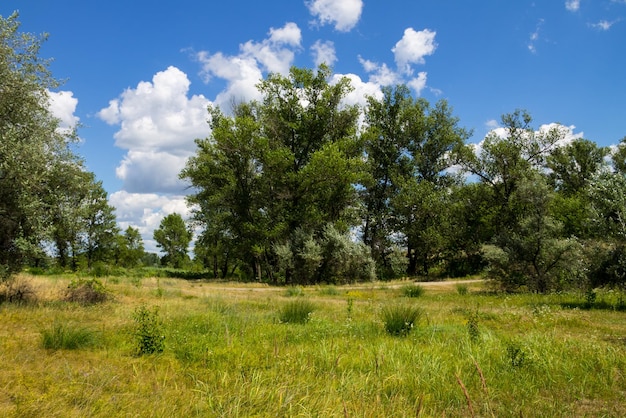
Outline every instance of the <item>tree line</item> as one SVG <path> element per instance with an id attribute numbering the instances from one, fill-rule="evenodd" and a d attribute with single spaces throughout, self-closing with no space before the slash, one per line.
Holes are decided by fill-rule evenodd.
<path id="1" fill-rule="evenodd" d="M 288 75 L 270 74 L 258 84 L 262 100 L 232 104 L 232 109 L 209 108 L 209 137 L 196 140 L 197 150 L 179 176 L 191 184 L 188 200 L 193 216 L 188 224 L 177 213 L 167 216 L 153 235 L 165 255 L 160 261 L 145 253 L 138 229 L 130 227 L 121 232 L 102 185 L 72 150 L 77 133 L 59 129 L 59 122 L 49 111 L 46 92 L 59 86 L 38 54 L 42 38 L 20 33 L 16 14 L 0 21 L 0 269 L 5 280 L 25 265 L 38 266 L 54 255 L 55 263 L 64 268 L 90 268 L 99 263 L 130 267 L 161 262 L 174 267 L 191 266 L 187 249 L 195 231 L 200 231 L 195 243 L 193 263 L 215 277 L 290 284 L 333 283 L 412 276 L 441 277 L 484 274 L 505 289 L 525 289 L 539 292 L 604 285 L 623 286 L 626 282 L 626 138 L 612 150 L 581 138 L 566 143 L 568 130 L 558 124 L 538 130 L 527 111 L 517 110 L 502 116 L 501 129 L 493 131 L 478 145 L 467 143 L 472 132 L 462 126 L 445 99 L 432 104 L 422 98 L 415 98 L 405 85 L 383 87 L 381 97 L 368 97 L 366 106 L 349 105 L 346 100 L 352 89 L 349 78 L 335 79 L 330 68 L 292 68 Z"/>

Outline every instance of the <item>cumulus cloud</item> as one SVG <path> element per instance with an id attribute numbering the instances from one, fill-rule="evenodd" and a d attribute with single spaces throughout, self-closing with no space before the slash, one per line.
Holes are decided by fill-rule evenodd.
<path id="1" fill-rule="evenodd" d="M 404 32 L 402 39 L 391 49 L 395 56 L 395 60 L 399 71 L 405 74 L 412 74 L 412 64 L 425 64 L 424 57 L 431 55 L 435 52 L 437 45 L 435 41 L 436 32 L 425 29 L 420 31 L 416 31 L 412 28 L 407 28 Z"/>
<path id="2" fill-rule="evenodd" d="M 117 98 L 110 101 L 109 106 L 101 110 L 97 115 L 104 121 L 113 125 L 119 125 L 119 129 L 114 135 L 116 146 L 125 149 L 127 153 L 116 169 L 116 174 L 123 182 L 124 191 L 136 193 L 182 193 L 185 187 L 184 183 L 178 179 L 178 174 L 183 167 L 186 159 L 195 152 L 195 138 L 204 137 L 209 133 L 207 108 L 209 101 L 201 95 L 188 96 L 190 83 L 185 73 L 174 67 L 169 68 L 155 74 L 151 81 L 142 81 L 134 88 L 129 88 Z"/>
<path id="3" fill-rule="evenodd" d="M 63 91 L 55 92 L 49 91 L 47 92 L 49 99 L 49 109 L 53 116 L 59 119 L 59 131 L 64 134 L 69 133 L 74 129 L 79 122 L 79 117 L 74 115 L 79 100 L 73 96 L 73 92 L 69 91 Z"/>
<path id="4" fill-rule="evenodd" d="M 413 65 L 426 63 L 424 57 L 433 54 L 437 47 L 435 40 L 436 32 L 425 29 L 418 32 L 411 28 L 407 28 L 404 32 L 402 39 L 396 43 L 392 50 L 394 54 L 397 68 L 392 70 L 386 63 L 380 63 L 366 59 L 359 55 L 359 60 L 365 72 L 369 74 L 369 83 L 379 86 L 391 86 L 399 84 L 405 84 L 414 90 L 418 96 L 426 86 L 427 80 L 427 72 L 421 71 L 414 77 Z M 432 89 L 435 94 L 440 94 L 440 90 Z"/>
<path id="5" fill-rule="evenodd" d="M 120 125 L 120 129 L 114 135 L 116 146 L 129 150 L 171 150 L 178 153 L 181 149 L 192 151 L 196 148 L 193 141 L 196 138 L 206 136 L 208 126 L 206 122 L 208 117 L 207 108 L 209 101 L 202 95 L 187 96 L 190 84 L 186 74 L 177 68 L 170 66 L 167 70 L 159 72 L 153 76 L 152 81 L 141 81 L 135 89 L 130 88 L 123 92 L 121 96 L 109 102 L 109 106 L 97 113 L 100 118 L 111 125 Z"/>
<path id="6" fill-rule="evenodd" d="M 579 10 L 580 6 L 580 0 L 566 0 L 565 5 L 565 6 L 568 11 L 575 12 Z"/>
<path id="7" fill-rule="evenodd" d="M 280 29 L 271 28 L 266 39 L 259 42 L 249 41 L 240 45 L 240 51 L 238 55 L 228 56 L 219 52 L 213 54 L 203 51 L 197 53 L 196 57 L 203 67 L 201 73 L 207 83 L 214 77 L 226 80 L 228 86 L 215 99 L 215 103 L 224 109 L 232 103 L 261 99 L 260 94 L 256 86 L 263 77 L 263 72 L 271 72 L 283 74 L 287 74 L 294 61 L 295 55 L 301 48 L 302 35 L 300 29 L 295 23 L 290 22 Z"/>
<path id="8" fill-rule="evenodd" d="M 363 6 L 362 0 L 313 0 L 306 3 L 311 14 L 316 18 L 315 23 L 321 25 L 329 24 L 334 26 L 337 31 L 345 32 L 349 31 L 355 27 L 359 20 L 362 12 Z"/>
<path id="9" fill-rule="evenodd" d="M 316 67 L 324 63 L 332 67 L 337 60 L 334 44 L 332 41 L 324 41 L 318 40 L 312 45 L 311 49 L 313 57 L 314 62 Z"/>

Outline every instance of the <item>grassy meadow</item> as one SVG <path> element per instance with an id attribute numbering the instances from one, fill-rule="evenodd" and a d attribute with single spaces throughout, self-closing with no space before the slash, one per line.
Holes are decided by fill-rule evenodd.
<path id="1" fill-rule="evenodd" d="M 187 417 L 454 417 L 458 416 L 529 417 L 626 417 L 626 313 L 620 294 L 600 291 L 593 297 L 574 294 L 496 294 L 484 291 L 480 281 L 424 283 L 417 286 L 409 281 L 341 286 L 272 288 L 258 284 L 216 283 L 170 279 L 102 278 L 110 297 L 106 302 L 89 305 L 62 300 L 71 278 L 22 275 L 19 279 L 31 282 L 38 298 L 29 304 L 0 304 L 0 417 L 84 417 L 88 416 Z M 411 311 L 411 320 L 399 320 L 404 332 L 389 332 L 390 315 Z"/>

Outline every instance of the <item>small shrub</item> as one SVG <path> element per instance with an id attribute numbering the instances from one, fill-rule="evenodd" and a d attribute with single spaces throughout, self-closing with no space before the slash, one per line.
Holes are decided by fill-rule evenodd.
<path id="1" fill-rule="evenodd" d="M 513 368 L 517 368 L 521 367 L 525 364 L 526 358 L 526 354 L 524 350 L 518 343 L 514 342 L 509 342 L 506 346 L 506 355 L 508 360 L 510 364 Z"/>
<path id="2" fill-rule="evenodd" d="M 22 277 L 19 276 L 15 277 L 11 277 L 0 284 L 0 303 L 4 302 L 15 303 L 19 304 L 32 302 L 36 300 L 36 293 L 30 281 Z"/>
<path id="3" fill-rule="evenodd" d="M 151 310 L 142 305 L 135 310 L 133 317 L 135 321 L 134 338 L 135 336 L 136 351 L 138 355 L 154 354 L 163 352 L 165 337 L 163 324 L 158 314 L 158 306 Z"/>
<path id="4" fill-rule="evenodd" d="M 73 280 L 68 287 L 65 293 L 64 300 L 70 302 L 76 302 L 85 305 L 100 303 L 105 302 L 110 297 L 104 285 L 99 280 L 94 278 L 95 279 L 85 279 Z"/>
<path id="5" fill-rule="evenodd" d="M 405 336 L 410 332 L 421 317 L 422 313 L 421 309 L 413 306 L 405 305 L 395 305 L 384 307 L 381 312 L 382 320 L 384 324 L 385 330 L 388 334 L 396 336 Z"/>
<path id="6" fill-rule="evenodd" d="M 288 303 L 282 307 L 279 313 L 279 318 L 280 322 L 285 323 L 294 323 L 303 324 L 307 323 L 310 319 L 311 313 L 314 311 L 315 307 L 310 301 L 304 300 L 296 300 Z"/>
<path id="7" fill-rule="evenodd" d="M 424 294 L 425 290 L 421 285 L 415 284 L 411 284 L 413 285 L 407 285 L 402 288 L 402 292 L 404 296 L 412 298 L 416 298 L 420 297 Z"/>
<path id="8" fill-rule="evenodd" d="M 44 330 L 41 332 L 42 338 L 42 344 L 43 348 L 51 350 L 61 350 L 59 349 L 73 350 L 91 346 L 94 344 L 95 340 L 94 333 L 88 329 L 82 328 L 74 328 L 61 324 L 57 323 L 50 329 Z"/>
<path id="9" fill-rule="evenodd" d="M 467 295 L 469 292 L 468 286 L 464 284 L 457 284 L 456 287 L 457 293 L 460 295 Z"/>

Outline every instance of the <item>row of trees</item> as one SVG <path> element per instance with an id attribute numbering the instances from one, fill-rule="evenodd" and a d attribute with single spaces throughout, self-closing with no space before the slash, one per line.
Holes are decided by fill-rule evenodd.
<path id="1" fill-rule="evenodd" d="M 293 68 L 288 75 L 271 74 L 258 85 L 263 100 L 236 104 L 228 114 L 217 108 L 209 108 L 211 137 L 197 140 L 197 151 L 180 175 L 194 186 L 188 200 L 194 214 L 190 226 L 176 213 L 165 218 L 153 236 L 165 254 L 162 262 L 175 267 L 187 266 L 191 229 L 201 230 L 195 246 L 195 260 L 217 277 L 233 276 L 276 283 L 340 282 L 401 276 L 464 275 L 485 272 L 505 288 L 526 288 L 542 292 L 568 286 L 625 285 L 626 276 L 626 139 L 613 152 L 583 138 L 565 144 L 567 130 L 558 125 L 538 131 L 524 110 L 502 116 L 502 129 L 490 133 L 479 146 L 466 143 L 471 133 L 463 128 L 444 99 L 434 105 L 413 97 L 406 86 L 384 87 L 382 97 L 369 97 L 365 108 L 345 104 L 352 87 L 347 77 L 335 81 L 329 67 L 322 66 L 316 70 Z M 0 21 L 0 272 L 5 279 L 26 263 L 37 265 L 53 250 L 58 264 L 66 269 L 100 262 L 133 267 L 145 256 L 139 230 L 130 227 L 121 233 L 102 185 L 72 150 L 76 132 L 60 129 L 48 106 L 48 91 L 59 86 L 38 54 L 41 38 L 19 33 L 16 15 Z"/>
<path id="2" fill-rule="evenodd" d="M 470 275 L 485 270 L 507 288 L 525 287 L 542 292 L 574 284 L 583 285 L 623 281 L 623 237 L 625 144 L 621 143 L 614 154 L 584 138 L 565 144 L 568 130 L 558 125 L 538 131 L 528 113 L 519 110 L 502 117 L 502 129 L 490 133 L 479 146 L 465 143 L 471 133 L 463 128 L 444 99 L 432 106 L 426 100 L 413 98 L 406 86 L 384 87 L 382 98 L 369 97 L 365 109 L 346 105 L 344 99 L 351 90 L 348 78 L 330 84 L 331 71 L 323 65 L 317 70 L 293 68 L 287 76 L 271 74 L 258 85 L 264 99 L 258 102 L 236 104 L 228 116 L 215 107 L 210 109 L 211 137 L 197 141 L 198 150 L 180 175 L 192 183 L 195 193 L 189 197 L 196 225 L 203 230 L 195 250 L 216 276 L 238 271 L 245 277 L 287 283 L 309 283 L 411 275 Z M 363 129 L 359 129 L 359 116 L 364 115 Z"/>
<path id="3" fill-rule="evenodd" d="M 15 14 L 7 18 L 0 17 L 0 279 L 6 279 L 27 264 L 37 267 L 48 263 L 51 255 L 55 257 L 55 263 L 63 269 L 92 268 L 95 263 L 115 264 L 125 267 L 135 267 L 143 261 L 154 262 L 145 254 L 142 239 L 138 229 L 129 227 L 122 233 L 116 223 L 114 209 L 109 205 L 107 194 L 102 185 L 86 168 L 83 161 L 72 149 L 78 139 L 75 130 L 61 129 L 60 122 L 50 111 L 48 92 L 60 85 L 49 72 L 48 61 L 39 58 L 39 49 L 45 38 L 19 32 L 18 16 Z M 155 239 L 168 251 L 169 232 L 163 235 L 162 228 L 169 231 L 166 224 L 155 232 Z M 164 263 L 180 265 L 180 259 L 166 259 Z M 185 245 L 186 252 L 190 237 Z"/>

